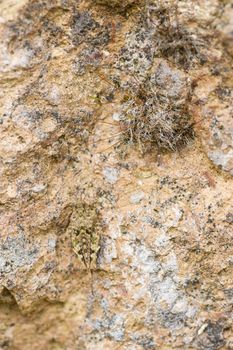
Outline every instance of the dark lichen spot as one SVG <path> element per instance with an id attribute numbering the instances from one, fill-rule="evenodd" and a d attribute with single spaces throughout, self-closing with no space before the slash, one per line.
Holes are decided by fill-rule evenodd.
<path id="1" fill-rule="evenodd" d="M 163 325 L 167 328 L 176 329 L 183 327 L 186 317 L 183 313 L 179 313 L 175 314 L 167 310 L 161 310 L 158 312 L 158 316 L 161 323 Z"/>
<path id="2" fill-rule="evenodd" d="M 71 24 L 72 31 L 73 43 L 76 45 L 80 44 L 85 38 L 86 34 L 91 31 L 95 29 L 99 26 L 97 22 L 90 16 L 89 12 L 85 11 L 83 12 L 76 12 L 74 16 L 73 15 L 72 26 Z"/>
<path id="3" fill-rule="evenodd" d="M 156 348 L 155 345 L 155 343 L 152 337 L 144 335 L 145 336 L 138 337 L 136 343 L 141 346 L 142 346 L 143 349 L 148 350 L 152 350 Z"/>
<path id="4" fill-rule="evenodd" d="M 203 350 L 216 350 L 220 349 L 224 346 L 225 342 L 223 334 L 224 329 L 224 325 L 225 324 L 220 321 L 216 322 L 208 321 L 208 323 L 203 333 L 199 335 L 197 343 L 198 349 Z"/>
<path id="5" fill-rule="evenodd" d="M 232 224 L 233 224 L 233 213 L 229 213 L 231 212 L 227 213 L 226 218 L 227 219 L 225 219 L 227 223 Z"/>

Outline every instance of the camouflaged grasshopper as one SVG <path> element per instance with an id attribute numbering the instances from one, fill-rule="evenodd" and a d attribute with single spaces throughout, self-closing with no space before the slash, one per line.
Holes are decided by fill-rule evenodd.
<path id="1" fill-rule="evenodd" d="M 70 218 L 70 222 L 68 228 L 68 232 L 70 235 L 73 249 L 78 259 L 87 270 L 91 273 L 92 283 L 92 295 L 93 293 L 93 271 L 97 269 L 97 261 L 100 249 L 101 233 L 102 228 L 100 215 L 95 205 L 91 205 L 86 203 L 81 203 L 74 207 L 72 214 Z"/>

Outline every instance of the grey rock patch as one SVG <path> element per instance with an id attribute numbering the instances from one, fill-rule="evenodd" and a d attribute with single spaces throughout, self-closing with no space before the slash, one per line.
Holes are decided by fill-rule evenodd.
<path id="1" fill-rule="evenodd" d="M 119 171 L 115 168 L 110 167 L 106 167 L 105 169 L 104 167 L 103 174 L 107 182 L 110 182 L 108 183 L 113 184 L 117 182 L 119 175 Z"/>
<path id="2" fill-rule="evenodd" d="M 132 194 L 130 198 L 130 202 L 133 204 L 138 204 L 144 199 L 145 195 L 145 193 L 141 191 L 140 192 L 136 192 Z"/>
<path id="3" fill-rule="evenodd" d="M 29 266 L 33 264 L 38 258 L 39 248 L 28 242 L 24 234 L 21 233 L 14 237 L 7 237 L 5 241 L 1 244 L 0 249 L 0 254 L 2 261 L 0 272 L 4 273 L 16 270 L 21 267 L 25 266 Z"/>

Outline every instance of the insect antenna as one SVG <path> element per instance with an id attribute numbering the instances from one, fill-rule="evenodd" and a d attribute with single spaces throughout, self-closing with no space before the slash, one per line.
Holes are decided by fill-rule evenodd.
<path id="1" fill-rule="evenodd" d="M 101 153 L 106 151 L 117 145 L 121 143 L 121 140 L 118 140 L 117 142 L 111 145 L 103 150 L 97 152 L 97 153 Z"/>
<path id="2" fill-rule="evenodd" d="M 110 140 L 113 138 L 117 137 L 118 136 L 123 134 L 121 133 L 125 133 L 129 130 L 125 131 L 123 131 L 119 133 L 115 134 L 112 135 L 106 138 L 97 140 L 97 142 L 101 141 L 105 141 Z"/>

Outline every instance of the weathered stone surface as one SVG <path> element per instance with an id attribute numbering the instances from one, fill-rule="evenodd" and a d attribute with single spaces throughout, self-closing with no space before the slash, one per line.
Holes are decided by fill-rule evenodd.
<path id="1" fill-rule="evenodd" d="M 0 34 L 1 40 L 0 61 L 0 175 L 0 312 L 1 316 L 0 349 L 60 350 L 145 349 L 229 350 L 233 348 L 232 303 L 233 299 L 232 194 L 233 155 L 232 134 L 232 1 L 141 1 L 11 0 L 0 1 Z M 145 108 L 149 87 L 154 101 L 159 102 L 159 110 L 173 113 L 178 118 L 170 134 L 179 136 L 186 128 L 180 122 L 179 106 L 185 104 L 189 125 L 196 137 L 184 143 L 181 148 L 164 152 L 154 144 L 147 152 L 141 152 L 137 141 L 126 143 L 124 136 L 128 131 L 122 121 L 133 112 L 125 107 L 131 101 Z M 86 269 L 75 254 L 69 229 L 75 230 L 74 209 L 81 203 L 95 204 L 101 219 L 97 226 L 101 238 L 93 272 Z M 83 218 L 76 227 L 83 232 L 91 227 Z"/>

